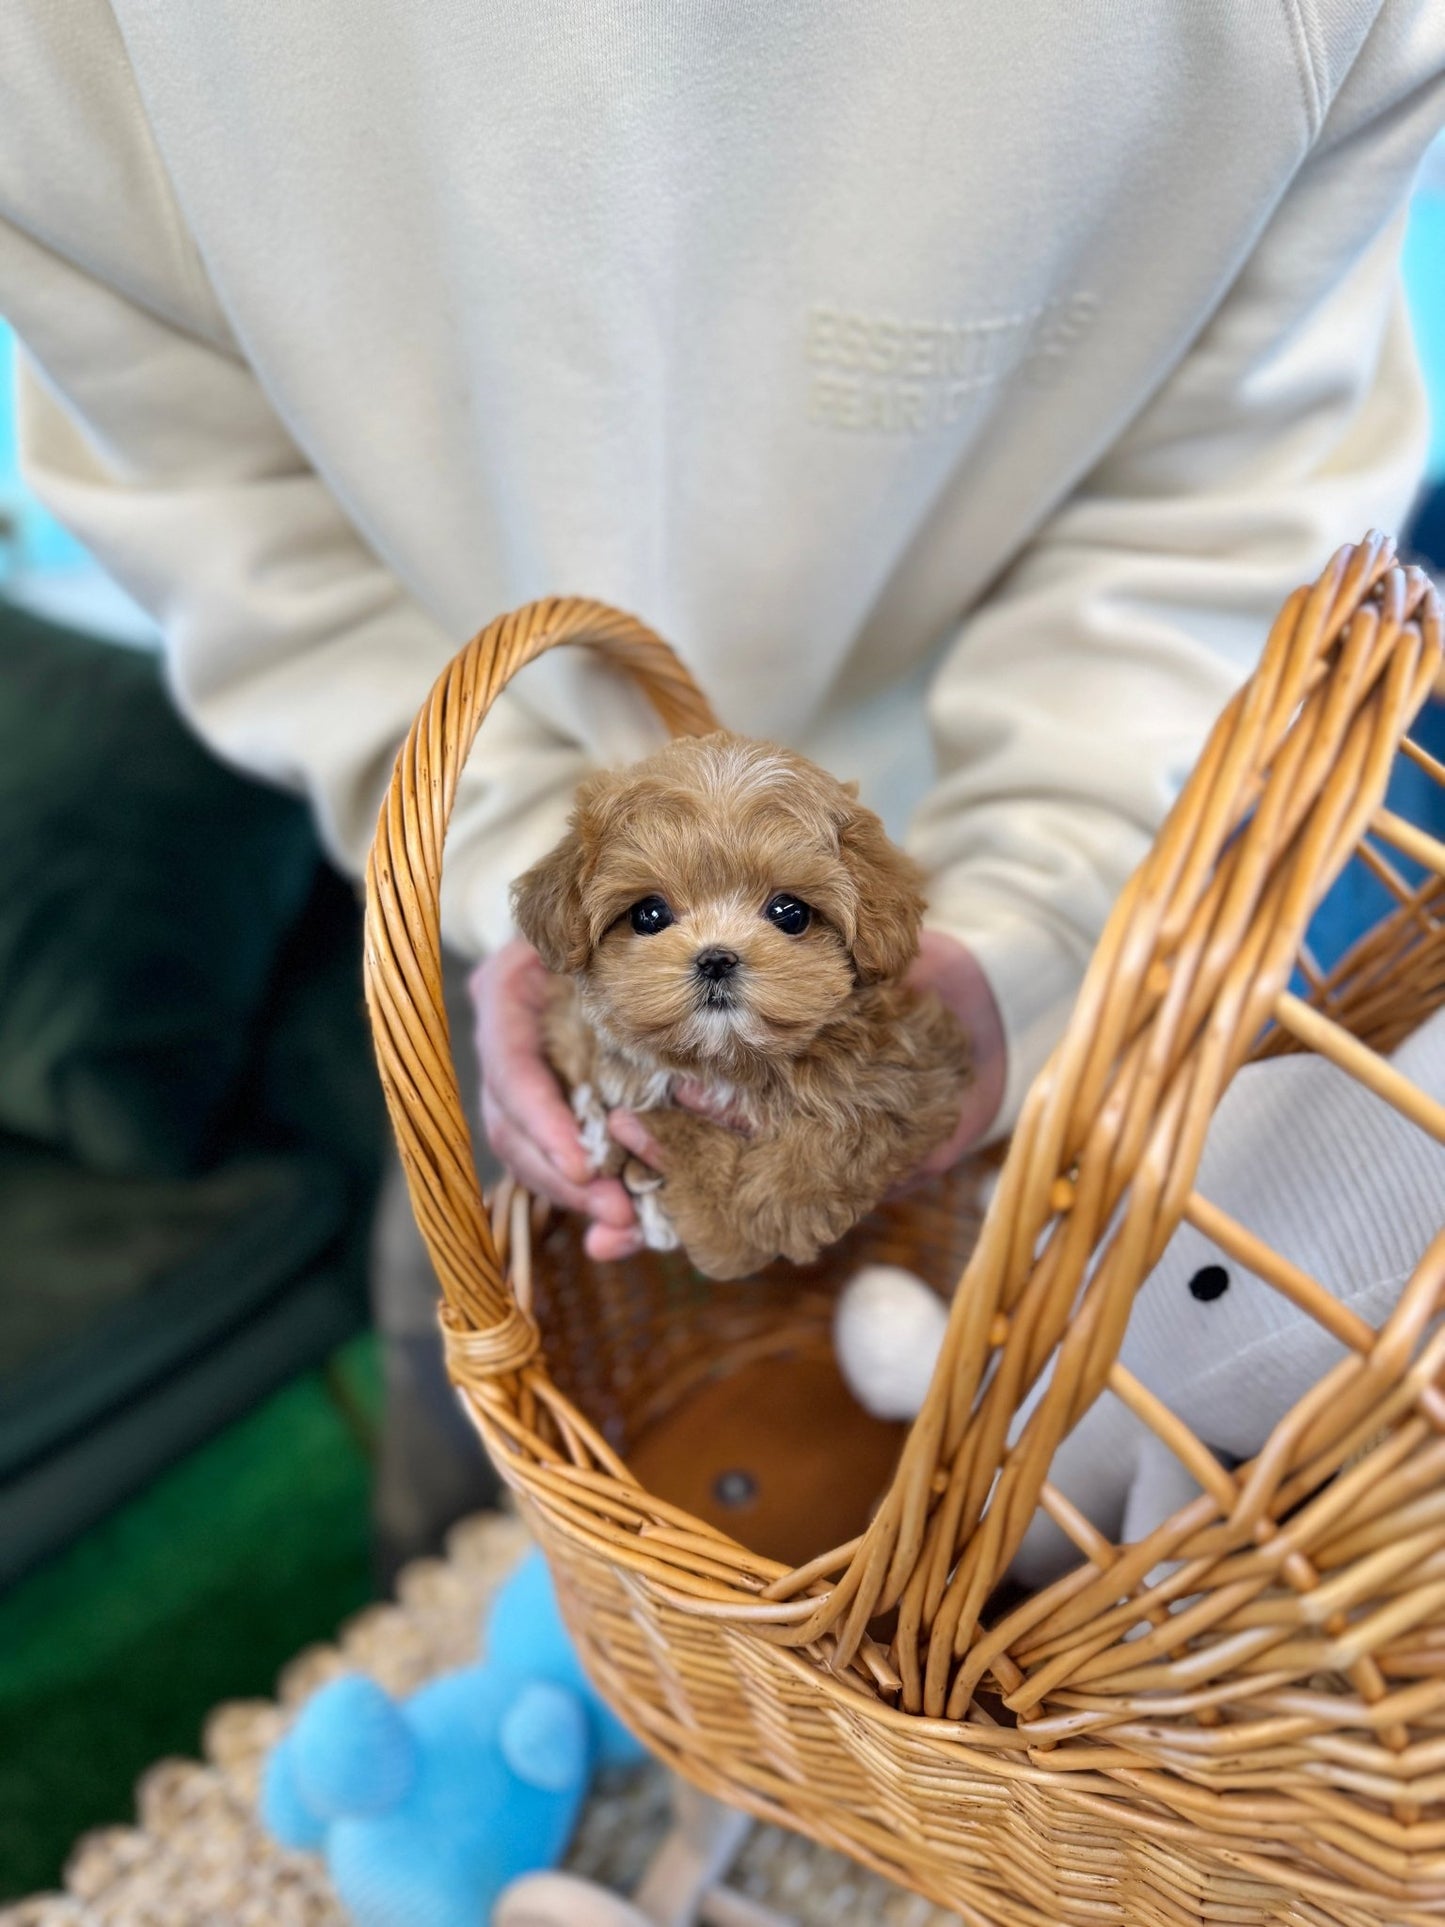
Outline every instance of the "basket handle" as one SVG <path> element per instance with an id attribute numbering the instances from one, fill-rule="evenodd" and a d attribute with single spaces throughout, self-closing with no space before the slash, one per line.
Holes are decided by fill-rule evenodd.
<path id="1" fill-rule="evenodd" d="M 522 1368 L 538 1348 L 535 1327 L 508 1290 L 475 1172 L 471 1136 L 454 1069 L 442 987 L 440 889 L 443 843 L 462 767 L 495 697 L 519 670 L 552 648 L 569 643 L 593 649 L 610 665 L 630 673 L 672 735 L 705 733 L 720 727 L 709 704 L 674 651 L 641 620 L 596 601 L 563 596 L 534 602 L 496 619 L 472 638 L 440 675 L 398 754 L 368 863 L 364 956 L 366 994 L 380 1076 L 416 1219 L 440 1280 L 449 1347 L 464 1353 L 469 1370 L 493 1376 Z"/>

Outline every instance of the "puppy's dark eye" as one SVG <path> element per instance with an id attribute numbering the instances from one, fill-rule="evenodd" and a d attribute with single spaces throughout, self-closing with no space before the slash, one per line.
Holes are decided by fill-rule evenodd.
<path id="1" fill-rule="evenodd" d="M 1220 1297 L 1229 1289 L 1230 1281 L 1229 1274 L 1225 1267 L 1217 1264 L 1209 1264 L 1202 1267 L 1189 1279 L 1188 1288 L 1192 1296 L 1199 1302 L 1210 1302 Z"/>
<path id="2" fill-rule="evenodd" d="M 645 936 L 659 933 L 673 924 L 675 920 L 672 912 L 665 899 L 657 895 L 651 895 L 634 904 L 628 914 L 632 930 L 637 934 Z"/>
<path id="3" fill-rule="evenodd" d="M 801 935 L 811 923 L 812 911 L 807 904 L 787 893 L 780 893 L 771 899 L 765 907 L 764 914 L 771 923 L 785 934 L 792 936 Z"/>

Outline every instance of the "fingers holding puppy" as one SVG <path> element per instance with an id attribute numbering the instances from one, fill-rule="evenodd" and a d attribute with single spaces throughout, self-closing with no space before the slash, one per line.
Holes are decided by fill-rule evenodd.
<path id="1" fill-rule="evenodd" d="M 528 1140 L 561 1180 L 576 1185 L 586 1184 L 592 1170 L 580 1140 L 575 1119 L 544 1056 L 541 1021 L 547 992 L 547 975 L 538 955 L 526 944 L 516 940 L 504 946 L 475 971 L 470 984 L 476 1021 L 476 1042 L 480 1060 L 485 1120 L 494 1151 L 505 1159 L 508 1151 L 493 1136 L 493 1124 L 501 1126 L 509 1147 L 518 1136 Z"/>
<path id="2" fill-rule="evenodd" d="M 624 1109 L 615 1109 L 608 1114 L 608 1130 L 611 1137 L 643 1165 L 665 1176 L 668 1168 L 668 1153 L 640 1116 Z"/>
<path id="3" fill-rule="evenodd" d="M 490 1146 L 514 1177 L 531 1192 L 595 1220 L 594 1229 L 635 1236 L 636 1216 L 624 1187 L 614 1179 L 596 1177 L 579 1135 L 577 1122 L 543 1053 L 541 1018 L 547 993 L 548 975 L 535 951 L 518 939 L 502 947 L 474 973 L 470 983 L 482 1080 L 482 1123 Z"/>
<path id="4" fill-rule="evenodd" d="M 631 1203 L 623 1186 L 615 1180 L 598 1178 L 579 1184 L 562 1175 L 540 1144 L 484 1091 L 482 1102 L 482 1122 L 490 1146 L 513 1177 L 532 1194 L 543 1196 L 563 1207 L 624 1231 L 635 1221 Z"/>

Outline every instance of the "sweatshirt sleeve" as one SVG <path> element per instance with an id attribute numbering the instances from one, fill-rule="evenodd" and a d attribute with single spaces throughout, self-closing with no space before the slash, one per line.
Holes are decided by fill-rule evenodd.
<path id="1" fill-rule="evenodd" d="M 328 488 L 295 449 L 244 364 L 134 308 L 122 297 L 50 261 L 53 306 L 67 321 L 35 330 L 46 359 L 22 351 L 17 368 L 21 452 L 27 478 L 49 509 L 86 544 L 163 629 L 169 685 L 183 715 L 216 753 L 249 773 L 307 796 L 328 854 L 352 875 L 362 870 L 398 747 L 433 681 L 460 643 L 434 622 L 365 543 Z M 558 841 L 585 759 L 582 748 L 503 691 L 485 725 L 486 754 L 469 760 L 457 789 L 443 872 L 443 931 L 453 948 L 476 955 L 511 933 L 507 880 Z M 15 243 L 0 228 L 0 287 Z M 41 280 L 33 261 L 23 275 L 31 296 Z M 118 439 L 108 444 L 105 426 L 118 418 Z"/>
<path id="2" fill-rule="evenodd" d="M 7 108 L 0 116 L 0 309 L 16 329 L 19 447 L 28 483 L 164 630 L 171 691 L 189 722 L 217 753 L 257 776 L 307 795 L 329 853 L 353 874 L 362 868 L 397 748 L 434 679 L 463 638 L 444 632 L 373 549 L 354 519 L 298 446 L 236 345 L 167 183 L 110 9 L 91 0 L 7 11 L 0 33 Z M 456 947 L 475 953 L 508 934 L 507 879 L 557 840 L 585 757 L 579 745 L 507 691 L 487 718 L 485 768 L 473 757 L 457 793 L 445 871 L 443 928 Z"/>
<path id="3" fill-rule="evenodd" d="M 1423 470 L 1428 416 L 1402 298 L 1398 265 L 1406 196 L 1421 154 L 1445 117 L 1445 37 L 1439 21 L 1404 31 L 1385 12 L 1336 98 L 1313 148 L 1215 313 L 1148 404 L 1060 505 L 957 634 L 929 695 L 939 780 L 915 820 L 909 842 L 932 877 L 930 922 L 960 938 L 978 958 L 1000 1005 L 1008 1048 L 1007 1088 L 995 1134 L 1010 1128 L 1032 1080 L 1062 1034 L 1085 967 L 1115 898 L 1143 856 L 1229 695 L 1250 670 L 1286 594 L 1314 577 L 1335 548 L 1372 527 L 1400 528 Z"/>

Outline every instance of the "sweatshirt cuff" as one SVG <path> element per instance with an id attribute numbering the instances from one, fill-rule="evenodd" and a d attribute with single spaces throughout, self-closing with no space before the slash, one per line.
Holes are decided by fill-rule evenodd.
<path id="1" fill-rule="evenodd" d="M 955 938 L 972 953 L 989 984 L 1001 1015 L 1006 1053 L 1006 1079 L 1003 1101 L 983 1143 L 992 1144 L 1011 1133 L 1032 1083 L 1063 1036 L 1087 967 L 1088 955 L 1081 944 L 1068 942 L 1047 925 L 1007 910 L 991 911 L 961 904 L 952 912 L 946 900 L 931 906 L 925 922 Z"/>

